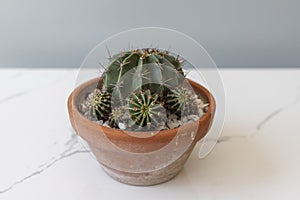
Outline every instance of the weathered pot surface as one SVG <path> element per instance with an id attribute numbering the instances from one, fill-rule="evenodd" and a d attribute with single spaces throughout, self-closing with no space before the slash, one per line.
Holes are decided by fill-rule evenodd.
<path id="1" fill-rule="evenodd" d="M 153 185 L 168 181 L 177 175 L 190 155 L 196 143 L 206 135 L 211 125 L 214 116 L 215 108 L 215 103 L 214 99 L 207 89 L 195 82 L 187 79 L 189 83 L 197 94 L 200 94 L 203 99 L 209 103 L 208 110 L 199 120 L 174 129 L 160 131 L 154 134 L 151 132 L 137 132 L 123 131 L 119 129 L 111 128 L 100 125 L 88 119 L 82 115 L 78 108 L 80 103 L 85 97 L 90 92 L 95 88 L 99 79 L 97 78 L 84 83 L 75 89 L 70 95 L 68 101 L 68 110 L 71 123 L 76 133 L 82 137 L 89 145 L 93 153 L 102 165 L 104 170 L 113 178 L 118 181 L 128 184 L 135 185 Z"/>

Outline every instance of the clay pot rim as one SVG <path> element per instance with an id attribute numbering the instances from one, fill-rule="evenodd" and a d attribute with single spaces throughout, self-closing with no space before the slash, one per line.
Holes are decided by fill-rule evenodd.
<path id="1" fill-rule="evenodd" d="M 144 134 L 150 134 L 151 132 L 126 131 L 115 128 L 107 127 L 96 123 L 86 118 L 78 109 L 76 103 L 77 98 L 80 93 L 89 86 L 99 81 L 99 78 L 94 78 L 90 80 L 83 83 L 74 89 L 69 96 L 68 101 L 68 110 L 72 109 L 71 112 L 73 116 L 75 115 L 80 117 L 79 121 L 80 120 L 85 123 L 94 128 L 102 130 L 106 134 L 113 138 L 117 138 L 121 140 L 124 139 L 128 139 L 128 136 L 133 138 L 133 135 Z M 203 86 L 196 82 L 186 78 L 191 85 L 191 86 L 196 88 L 201 91 L 200 93 L 204 98 L 208 100 L 209 106 L 207 112 L 198 120 L 179 127 L 173 129 L 161 130 L 156 134 L 147 138 L 155 138 L 159 140 L 161 138 L 166 138 L 175 136 L 179 129 L 183 129 L 185 127 L 190 126 L 194 126 L 196 125 L 201 126 L 201 124 L 212 120 L 207 118 L 213 118 L 214 112 L 216 107 L 214 98 L 210 92 Z M 76 122 L 74 122 L 73 127 L 77 133 L 76 126 Z"/>

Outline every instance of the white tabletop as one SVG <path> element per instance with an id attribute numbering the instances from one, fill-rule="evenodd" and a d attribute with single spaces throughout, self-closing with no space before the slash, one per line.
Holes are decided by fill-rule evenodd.
<path id="1" fill-rule="evenodd" d="M 1 136 L 0 145 L 0 199 L 10 200 L 23 199 L 63 200 L 70 199 L 74 200 L 89 199 L 141 199 L 146 200 L 173 199 L 230 199 L 300 199 L 300 85 L 300 70 L 293 69 L 269 70 L 254 69 L 250 70 L 229 69 L 221 70 L 226 96 L 226 116 L 224 128 L 218 143 L 208 156 L 200 160 L 198 157 L 199 143 L 189 159 L 183 170 L 175 179 L 163 184 L 147 187 L 138 187 L 125 185 L 117 182 L 108 177 L 75 135 L 69 123 L 66 105 L 67 97 L 74 87 L 76 76 L 76 70 L 59 69 L 55 70 L 43 69 L 36 70 L 30 69 L 0 69 L 0 132 Z"/>

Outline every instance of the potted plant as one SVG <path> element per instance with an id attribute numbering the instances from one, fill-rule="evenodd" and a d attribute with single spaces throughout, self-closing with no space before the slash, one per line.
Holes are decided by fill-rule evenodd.
<path id="1" fill-rule="evenodd" d="M 183 59 L 164 50 L 152 48 L 136 49 L 119 53 L 111 57 L 104 73 L 99 77 L 88 81 L 76 88 L 70 95 L 68 101 L 68 108 L 70 120 L 74 129 L 88 144 L 93 153 L 104 169 L 111 177 L 121 182 L 134 185 L 151 185 L 161 183 L 169 180 L 178 174 L 198 141 L 205 136 L 211 125 L 215 110 L 215 101 L 209 91 L 199 84 L 186 78 L 183 69 Z"/>

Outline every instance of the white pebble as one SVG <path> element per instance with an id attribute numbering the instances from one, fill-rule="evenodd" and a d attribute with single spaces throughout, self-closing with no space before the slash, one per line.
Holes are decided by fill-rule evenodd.
<path id="1" fill-rule="evenodd" d="M 178 127 L 180 125 L 178 121 L 176 122 L 168 122 L 167 124 L 170 129 L 172 129 Z"/>
<path id="2" fill-rule="evenodd" d="M 177 115 L 173 114 L 169 115 L 168 119 L 169 117 L 169 120 L 176 120 L 177 119 Z"/>
<path id="3" fill-rule="evenodd" d="M 103 126 L 108 127 L 110 127 L 108 123 L 108 121 L 105 121 L 103 124 Z"/>
<path id="4" fill-rule="evenodd" d="M 199 116 L 195 115 L 189 115 L 188 117 L 189 121 L 197 121 L 199 118 Z"/>
<path id="5" fill-rule="evenodd" d="M 184 118 L 183 116 L 181 120 L 184 124 L 185 123 L 189 120 L 188 119 L 185 115 Z"/>
<path id="6" fill-rule="evenodd" d="M 125 130 L 126 129 L 126 125 L 123 123 L 118 123 L 118 126 L 121 130 Z"/>
<path id="7" fill-rule="evenodd" d="M 103 125 L 103 120 L 99 120 L 95 122 L 98 123 L 96 124 Z"/>

